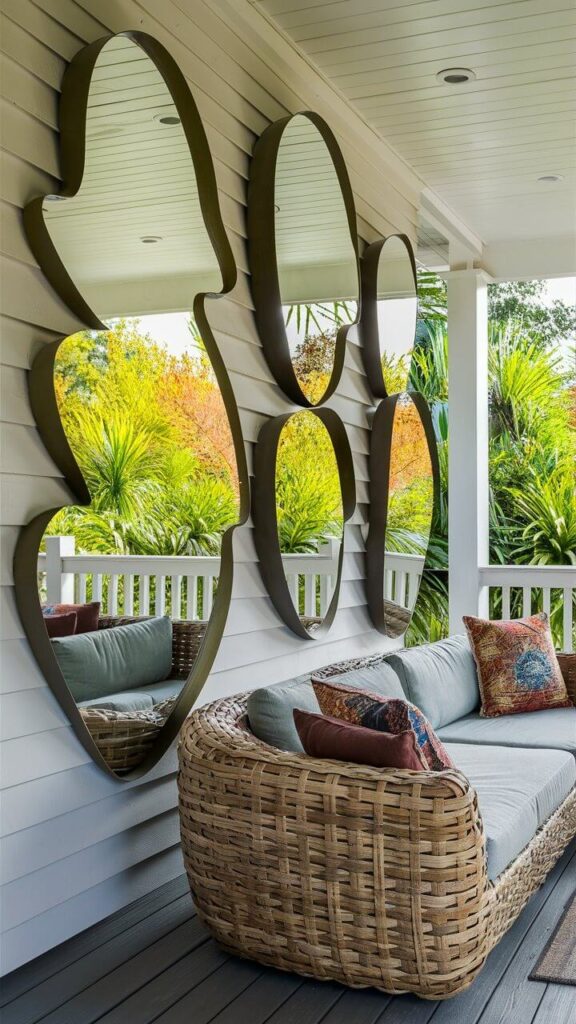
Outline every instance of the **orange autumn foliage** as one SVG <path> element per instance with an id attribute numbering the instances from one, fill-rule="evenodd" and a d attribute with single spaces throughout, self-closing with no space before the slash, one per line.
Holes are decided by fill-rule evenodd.
<path id="1" fill-rule="evenodd" d="M 431 463 L 423 427 L 417 410 L 413 403 L 400 401 L 395 409 L 391 464 L 390 469 L 390 489 L 392 493 L 400 490 L 404 490 L 417 480 L 423 478 L 429 478 L 431 473 Z"/>

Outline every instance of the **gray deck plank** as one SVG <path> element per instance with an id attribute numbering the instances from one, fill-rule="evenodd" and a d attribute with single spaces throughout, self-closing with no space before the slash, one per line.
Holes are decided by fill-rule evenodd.
<path id="1" fill-rule="evenodd" d="M 33 1024 L 115 970 L 124 963 L 193 917 L 195 913 L 189 894 L 180 897 L 116 935 L 106 943 L 86 953 L 59 972 L 37 985 L 13 1002 L 6 1005 L 2 1012 L 2 1024 Z"/>
<path id="2" fill-rule="evenodd" d="M 42 982 L 138 923 L 153 915 L 155 911 L 169 904 L 189 891 L 186 875 L 182 874 L 152 892 L 115 912 L 104 920 L 82 932 L 8 975 L 0 980 L 0 1008 L 14 1000 Z"/>
<path id="3" fill-rule="evenodd" d="M 327 1024 L 565 1024 L 576 1022 L 576 988 L 528 981 L 529 973 L 558 920 L 569 895 L 576 887 L 576 841 L 554 868 L 546 882 L 490 957 L 480 975 L 465 993 L 445 1002 L 424 1001 L 410 995 L 394 997 L 371 990 L 351 990 L 331 982 L 316 982 L 229 956 L 212 940 L 196 915 L 183 876 L 21 970 L 6 980 L 4 992 L 15 996 L 2 1013 L 2 1024 L 191 1024 Z"/>

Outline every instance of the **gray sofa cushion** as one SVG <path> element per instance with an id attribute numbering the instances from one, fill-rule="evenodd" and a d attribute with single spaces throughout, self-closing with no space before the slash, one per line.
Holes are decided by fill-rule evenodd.
<path id="1" fill-rule="evenodd" d="M 450 742 L 473 744 L 485 744 L 529 748 L 542 748 L 569 751 L 576 757 L 576 708 L 557 708 L 553 709 L 489 718 L 482 718 L 477 714 L 469 715 L 438 730 L 438 734 L 443 743 Z"/>
<path id="2" fill-rule="evenodd" d="M 562 803 L 576 783 L 576 760 L 564 751 L 470 744 L 447 743 L 446 748 L 457 767 L 470 781 L 477 793 L 486 836 L 487 865 L 489 878 L 495 880 L 531 840 L 536 831 Z"/>
<path id="3" fill-rule="evenodd" d="M 293 718 L 294 708 L 319 713 L 320 709 L 310 681 L 312 672 L 296 678 L 253 691 L 248 697 L 247 710 L 251 729 L 258 738 L 276 748 L 303 753 L 303 748 L 296 730 Z M 333 677 L 333 681 L 388 696 L 405 698 L 399 679 L 385 660 L 374 665 L 351 670 Z"/>
<path id="4" fill-rule="evenodd" d="M 181 679 L 170 679 L 147 686 L 145 691 L 136 690 L 118 693 L 107 696 L 79 702 L 79 707 L 93 707 L 122 712 L 149 710 L 161 701 L 177 696 L 182 689 L 185 681 Z"/>
<path id="5" fill-rule="evenodd" d="M 51 643 L 64 678 L 74 698 L 78 701 L 98 698 L 134 689 L 141 689 L 168 677 L 172 662 L 172 626 L 169 616 L 163 616 L 93 632 L 52 639 Z"/>
<path id="6" fill-rule="evenodd" d="M 410 701 L 420 708 L 435 729 L 459 719 L 473 711 L 479 706 L 480 700 L 479 688 L 474 660 L 467 638 L 460 635 L 454 635 L 444 640 L 404 650 L 388 655 L 386 659 L 396 672 Z"/>

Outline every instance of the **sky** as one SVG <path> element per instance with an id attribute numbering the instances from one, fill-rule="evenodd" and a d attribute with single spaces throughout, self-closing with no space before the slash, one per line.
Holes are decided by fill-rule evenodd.
<path id="1" fill-rule="evenodd" d="M 189 313 L 172 313 L 144 316 L 139 319 L 142 331 L 149 334 L 155 341 L 166 346 L 171 353 L 178 356 L 186 352 L 192 352 L 195 348 L 193 340 L 188 329 L 188 323 Z M 576 305 L 576 277 L 551 279 L 547 281 L 546 298 L 550 305 L 557 299 L 571 305 Z M 290 323 L 287 330 L 290 347 L 292 351 L 299 339 L 295 324 Z M 567 357 L 571 357 L 576 338 L 566 339 L 563 351 Z M 330 321 L 326 320 L 326 326 L 330 327 Z"/>

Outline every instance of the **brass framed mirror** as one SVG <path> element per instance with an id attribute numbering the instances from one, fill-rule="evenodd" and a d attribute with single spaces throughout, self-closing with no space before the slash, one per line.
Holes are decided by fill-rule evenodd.
<path id="1" fill-rule="evenodd" d="M 418 305 L 416 264 L 412 246 L 408 236 L 400 234 L 381 239 L 368 246 L 361 259 L 362 311 L 359 327 L 364 365 L 372 393 L 380 399 L 404 391 L 408 385 L 410 366 L 410 353 L 414 347 Z"/>
<path id="2" fill-rule="evenodd" d="M 383 634 L 395 638 L 404 634 L 410 624 L 424 572 L 429 542 L 438 508 L 439 490 L 439 468 L 435 434 L 429 407 L 424 397 L 417 392 L 404 392 L 385 399 L 379 404 L 373 419 L 370 444 L 370 495 L 369 526 L 366 547 L 366 585 L 369 611 L 374 626 Z"/>
<path id="3" fill-rule="evenodd" d="M 143 775 L 169 747 L 209 674 L 224 629 L 232 587 L 232 533 L 249 513 L 249 484 L 239 417 L 228 375 L 209 325 L 210 304 L 235 286 L 236 267 L 221 216 L 214 168 L 203 124 L 183 74 L 165 48 L 145 33 L 127 32 L 95 42 L 78 53 L 64 75 L 60 115 L 63 190 L 59 195 L 36 198 L 24 212 L 29 243 L 48 280 L 86 329 L 40 351 L 30 371 L 30 401 L 43 442 L 62 473 L 71 498 L 63 508 L 45 510 L 21 531 L 14 560 L 17 604 L 34 656 L 81 742 L 102 769 L 122 781 Z"/>
<path id="4" fill-rule="evenodd" d="M 353 514 L 356 502 L 353 460 L 344 424 L 332 409 L 315 409 L 283 414 L 265 424 L 258 438 L 254 458 L 253 505 L 254 535 L 261 573 L 271 599 L 281 618 L 296 635 L 305 639 L 318 639 L 326 635 L 334 619 L 338 606 L 344 551 L 345 524 Z"/>
<path id="5" fill-rule="evenodd" d="M 255 146 L 250 175 L 248 205 L 248 234 L 251 283 L 257 324 L 265 356 L 277 382 L 292 402 L 310 408 L 322 404 L 335 392 L 344 364 L 347 331 L 359 315 L 359 274 L 356 217 L 353 196 L 345 163 L 332 131 L 317 113 L 303 112 L 279 120 L 266 129 Z"/>

